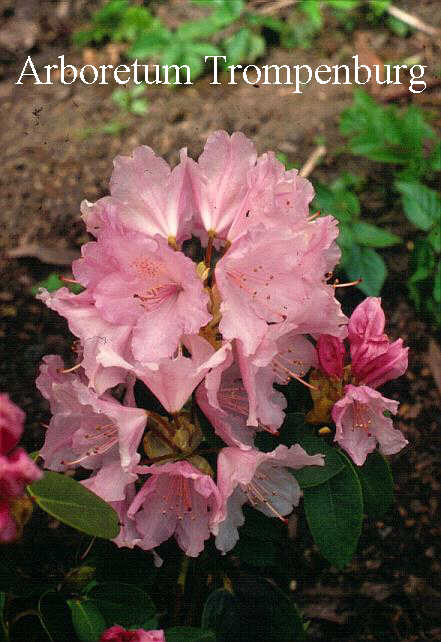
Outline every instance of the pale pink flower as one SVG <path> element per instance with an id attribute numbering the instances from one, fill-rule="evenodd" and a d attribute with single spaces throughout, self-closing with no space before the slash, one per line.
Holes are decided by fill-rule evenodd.
<path id="1" fill-rule="evenodd" d="M 163 630 L 151 630 L 147 631 L 143 629 L 127 630 L 118 625 L 115 625 L 103 632 L 98 642 L 166 642 L 165 636 Z"/>
<path id="2" fill-rule="evenodd" d="M 264 337 L 269 323 L 281 323 L 286 320 L 295 324 L 299 333 L 309 332 L 313 334 L 325 333 L 344 337 L 346 332 L 344 325 L 346 320 L 334 295 L 334 289 L 325 283 L 325 275 L 331 268 L 329 251 L 335 243 L 338 232 L 335 221 L 328 216 L 314 221 L 300 223 L 288 233 L 277 229 L 266 230 L 262 227 L 252 229 L 236 241 L 216 266 L 216 281 L 222 300 L 220 330 L 226 340 L 238 339 L 242 341 L 245 356 L 253 354 Z"/>
<path id="3" fill-rule="evenodd" d="M 99 235 L 108 215 L 114 214 L 126 228 L 151 236 L 158 234 L 165 239 L 173 238 L 179 242 L 188 236 L 188 229 L 193 210 L 191 199 L 191 187 L 188 175 L 188 162 L 185 149 L 181 151 L 179 163 L 172 171 L 165 160 L 155 155 L 152 149 L 146 146 L 140 146 L 134 150 L 131 156 L 117 156 L 114 161 L 114 168 L 110 182 L 111 196 L 102 198 L 94 204 L 83 201 L 82 212 L 88 228 L 95 236 Z"/>
<path id="4" fill-rule="evenodd" d="M 377 391 L 367 386 L 346 385 L 345 390 L 345 396 L 333 405 L 332 416 L 336 426 L 336 432 L 335 439 L 343 449 L 347 451 L 355 464 L 362 467 L 368 454 L 373 451 L 378 443 L 380 452 L 387 455 L 399 452 L 408 442 L 400 431 L 393 428 L 392 418 L 385 416 L 385 411 L 396 414 L 399 402 L 384 397 Z"/>
<path id="5" fill-rule="evenodd" d="M 255 428 L 248 426 L 247 421 L 249 413 L 249 403 L 247 395 L 238 366 L 233 360 L 233 354 L 229 359 L 206 375 L 205 379 L 196 390 L 196 401 L 203 412 L 213 427 L 215 432 L 225 443 L 247 449 L 251 448 L 254 440 Z"/>
<path id="6" fill-rule="evenodd" d="M 217 131 L 210 135 L 200 156 L 197 163 L 189 160 L 189 172 L 191 180 L 196 211 L 196 225 L 206 232 L 215 233 L 218 237 L 226 238 L 230 227 L 236 218 L 247 211 L 249 202 L 249 188 L 247 184 L 247 173 L 255 164 L 257 156 L 254 144 L 241 133 L 237 132 L 230 136 L 224 131 Z"/>
<path id="7" fill-rule="evenodd" d="M 179 545 L 188 556 L 196 557 L 203 549 L 204 543 L 221 517 L 222 503 L 218 488 L 211 477 L 203 473 L 187 461 L 179 461 L 160 465 L 139 466 L 135 469 L 140 475 L 149 474 L 150 476 L 136 496 L 129 509 L 128 516 L 135 520 L 137 530 L 141 535 L 140 547 L 149 550 L 157 546 L 174 535 Z"/>
<path id="8" fill-rule="evenodd" d="M 239 339 L 236 343 L 237 359 L 248 399 L 249 405 L 248 425 L 256 426 L 260 423 L 268 430 L 275 432 L 283 424 L 286 401 L 284 395 L 274 390 L 273 384 L 286 385 L 293 379 L 297 379 L 301 381 L 310 368 L 317 365 L 317 358 L 315 349 L 311 342 L 305 337 L 298 333 L 295 324 L 285 323 L 270 325 L 262 341 L 253 355 L 247 356 Z"/>
<path id="9" fill-rule="evenodd" d="M 232 241 L 237 238 L 248 229 L 262 223 L 267 228 L 277 227 L 289 229 L 298 222 L 306 219 L 309 215 L 309 204 L 313 198 L 314 192 L 312 185 L 307 179 L 300 177 L 296 169 L 286 171 L 282 163 L 277 160 L 273 152 L 267 152 L 258 158 L 256 164 L 248 173 L 248 196 L 246 204 L 235 218 L 228 233 L 228 239 Z"/>
<path id="10" fill-rule="evenodd" d="M 109 349 L 119 354 L 125 359 L 132 359 L 131 342 L 132 329 L 130 325 L 113 324 L 104 320 L 95 305 L 93 297 L 86 291 L 76 295 L 71 292 L 65 286 L 52 294 L 42 289 L 37 298 L 41 299 L 47 306 L 67 319 L 70 331 L 81 340 L 81 364 L 89 381 L 90 386 L 100 394 L 125 380 L 126 372 L 122 367 L 103 367 L 100 362 L 100 356 Z"/>
<path id="11" fill-rule="evenodd" d="M 151 363 L 172 355 L 176 349 L 181 335 L 197 333 L 211 318 L 207 310 L 208 297 L 198 276 L 193 261 L 180 252 L 176 252 L 160 237 L 152 238 L 126 229 L 108 220 L 106 228 L 101 230 L 98 241 L 89 243 L 82 247 L 83 258 L 73 262 L 74 277 L 84 286 L 92 297 L 101 317 L 107 322 L 119 326 L 128 326 L 132 328 L 131 348 L 135 359 L 145 364 Z"/>
<path id="12" fill-rule="evenodd" d="M 344 344 L 341 339 L 325 334 L 319 336 L 319 338 L 316 345 L 319 364 L 322 371 L 329 377 L 333 376 L 340 378 L 343 376 L 344 360 L 346 352 Z"/>
<path id="13" fill-rule="evenodd" d="M 0 396 L 0 542 L 6 542 L 13 541 L 18 535 L 17 527 L 11 512 L 10 501 L 23 495 L 26 486 L 40 478 L 42 474 L 40 470 L 22 448 L 16 448 L 17 444 L 22 434 L 25 417 L 24 412 L 10 400 L 7 394 L 3 393 Z"/>
<path id="14" fill-rule="evenodd" d="M 367 363 L 386 351 L 389 345 L 389 341 L 387 336 L 384 331 L 385 325 L 385 317 L 384 312 L 381 306 L 381 298 L 377 297 L 368 297 L 357 306 L 350 317 L 348 325 L 348 336 L 350 344 L 351 360 L 355 363 Z"/>
<path id="15" fill-rule="evenodd" d="M 43 396 L 49 400 L 53 415 L 46 433 L 45 442 L 40 452 L 46 467 L 52 470 L 60 471 L 81 466 L 96 473 L 83 482 L 88 488 L 108 501 L 120 501 L 125 499 L 125 487 L 137 478 L 132 468 L 141 460 L 137 450 L 142 438 L 148 417 L 148 411 L 120 404 L 109 394 L 98 396 L 77 373 L 62 373 L 64 362 L 57 356 L 50 355 L 45 357 L 36 383 Z"/>
<path id="16" fill-rule="evenodd" d="M 224 518 L 216 528 L 216 545 L 224 554 L 232 549 L 239 538 L 238 529 L 244 522 L 242 507 L 246 502 L 269 517 L 282 518 L 292 512 L 294 506 L 298 505 L 301 496 L 301 492 L 298 482 L 289 471 L 312 465 L 324 465 L 323 455 L 317 454 L 310 457 L 299 444 L 289 447 L 279 445 L 274 451 L 266 453 L 255 450 L 243 450 L 233 447 L 228 447 L 220 451 L 218 458 L 218 486 L 223 502 Z"/>
<path id="17" fill-rule="evenodd" d="M 182 344 L 178 349 L 173 357 L 160 360 L 152 369 L 145 367 L 138 363 L 132 364 L 121 359 L 118 354 L 109 351 L 102 358 L 102 363 L 107 366 L 116 366 L 124 368 L 133 373 L 147 385 L 168 412 L 172 414 L 180 411 L 194 390 L 212 368 L 215 368 L 227 358 L 231 350 L 231 346 L 227 343 L 216 352 L 210 343 L 198 335 L 180 337 Z"/>

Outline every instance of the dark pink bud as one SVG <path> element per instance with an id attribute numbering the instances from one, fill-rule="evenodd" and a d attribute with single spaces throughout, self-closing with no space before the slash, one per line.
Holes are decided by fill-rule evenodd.
<path id="1" fill-rule="evenodd" d="M 343 341 L 340 339 L 326 334 L 320 336 L 317 342 L 317 348 L 319 364 L 322 371 L 328 376 L 334 376 L 341 378 L 343 374 L 345 351 L 345 347 Z"/>
<path id="2" fill-rule="evenodd" d="M 18 442 L 22 434 L 25 417 L 24 412 L 16 405 L 11 401 L 6 393 L 2 393 L 0 396 L 0 454 L 7 454 Z"/>

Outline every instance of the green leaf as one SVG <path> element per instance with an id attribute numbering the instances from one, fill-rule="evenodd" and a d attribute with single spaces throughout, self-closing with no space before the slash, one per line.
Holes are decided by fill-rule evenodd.
<path id="1" fill-rule="evenodd" d="M 433 271 L 435 266 L 435 256 L 432 248 L 425 238 L 416 238 L 415 245 L 411 258 L 411 275 L 409 279 L 409 283 L 415 283 L 423 281 L 431 277 Z"/>
<path id="2" fill-rule="evenodd" d="M 208 39 L 219 31 L 219 26 L 216 20 L 210 16 L 203 20 L 185 22 L 179 26 L 175 33 L 176 39 L 192 41 L 193 40 Z"/>
<path id="3" fill-rule="evenodd" d="M 81 642 L 97 642 L 97 641 L 106 627 L 105 621 L 97 607 L 93 603 L 86 599 L 68 599 L 67 603 L 71 611 L 72 621 L 76 634 Z"/>
<path id="4" fill-rule="evenodd" d="M 146 623 L 151 623 L 156 614 L 156 609 L 154 604 L 147 593 L 135 586 L 130 584 L 107 582 L 97 585 L 88 592 L 88 597 L 99 610 L 103 617 L 107 626 L 111 626 L 116 623 L 127 629 L 145 628 Z"/>
<path id="5" fill-rule="evenodd" d="M 441 140 L 438 140 L 435 145 L 433 149 L 432 153 L 430 157 L 430 166 L 433 171 L 437 171 L 437 172 L 441 171 Z"/>
<path id="6" fill-rule="evenodd" d="M 62 281 L 57 273 L 51 273 L 46 279 L 40 282 L 32 288 L 32 294 L 36 295 L 39 292 L 40 288 L 45 288 L 49 292 L 53 292 L 63 287 L 68 287 L 69 290 L 74 293 L 77 294 L 83 291 L 85 289 L 79 284 L 66 282 Z"/>
<path id="7" fill-rule="evenodd" d="M 119 531 L 118 515 L 110 505 L 75 480 L 65 475 L 50 471 L 45 471 L 43 478 L 27 487 L 29 494 L 43 510 L 58 520 L 76 529 L 96 537 L 112 539 L 118 535 Z"/>
<path id="8" fill-rule="evenodd" d="M 441 303 L 441 261 L 439 261 L 438 264 L 435 274 L 434 280 L 433 291 L 433 297 L 435 301 L 437 304 Z"/>
<path id="9" fill-rule="evenodd" d="M 436 253 L 440 254 L 441 252 L 441 226 L 434 226 L 434 227 L 429 234 L 428 233 L 427 239 Z"/>
<path id="10" fill-rule="evenodd" d="M 230 639 L 235 639 L 235 630 L 236 622 L 238 617 L 235 598 L 231 592 L 221 588 L 211 592 L 204 605 L 201 621 L 201 625 L 203 629 L 207 629 L 214 630 L 218 636 L 225 640 Z"/>
<path id="11" fill-rule="evenodd" d="M 410 182 L 396 181 L 395 186 L 402 196 L 404 210 L 407 217 L 415 226 L 422 230 L 427 231 L 435 224 L 441 220 L 441 198 L 436 192 L 425 185 L 416 181 Z"/>
<path id="12" fill-rule="evenodd" d="M 316 195 L 313 207 L 318 209 L 324 214 L 331 214 L 342 223 L 350 223 L 359 216 L 360 210 L 360 204 L 357 195 L 353 192 L 338 184 L 331 185 L 331 188 L 321 184 L 316 184 Z"/>
<path id="13" fill-rule="evenodd" d="M 386 230 L 384 230 L 370 223 L 358 221 L 352 227 L 355 242 L 360 245 L 377 248 L 381 248 L 391 246 L 401 242 L 400 237 Z"/>
<path id="14" fill-rule="evenodd" d="M 361 277 L 363 280 L 357 287 L 368 296 L 379 296 L 387 274 L 387 268 L 384 261 L 380 255 L 372 248 L 353 245 L 349 251 L 347 248 L 342 258 L 342 265 L 351 280 L 355 280 Z"/>
<path id="15" fill-rule="evenodd" d="M 263 37 L 255 33 L 246 27 L 243 27 L 230 37 L 224 40 L 223 44 L 225 49 L 225 53 L 227 57 L 226 65 L 236 64 L 249 62 L 253 62 L 265 52 L 266 45 Z"/>
<path id="16" fill-rule="evenodd" d="M 132 58 L 137 58 L 141 60 L 149 58 L 153 58 L 158 59 L 165 49 L 173 43 L 173 34 L 167 29 L 161 25 L 157 25 L 155 29 L 153 29 L 146 33 L 141 34 L 136 40 L 126 54 Z"/>
<path id="17" fill-rule="evenodd" d="M 165 634 L 166 642 L 216 642 L 215 632 L 191 627 L 173 627 L 175 628 L 166 629 Z"/>
<path id="18" fill-rule="evenodd" d="M 345 458 L 345 469 L 325 483 L 304 490 L 304 504 L 307 521 L 314 540 L 322 555 L 332 564 L 338 568 L 343 568 L 352 558 L 355 552 L 361 531 L 363 515 L 363 500 L 360 482 L 351 463 Z"/>
<path id="19" fill-rule="evenodd" d="M 372 12 L 378 16 L 380 16 L 386 12 L 388 8 L 392 1 L 393 0 L 370 0 L 369 5 L 370 10 L 372 10 Z"/>
<path id="20" fill-rule="evenodd" d="M 345 467 L 345 463 L 344 459 L 340 453 L 326 442 L 323 438 L 316 434 L 315 429 L 311 426 L 306 426 L 303 422 L 303 417 L 294 413 L 287 413 L 286 419 L 281 431 L 281 440 L 287 445 L 291 445 L 297 443 L 310 455 L 322 453 L 325 457 L 325 466 L 309 466 L 292 472 L 302 489 L 310 488 L 324 483 L 342 471 Z"/>
<path id="21" fill-rule="evenodd" d="M 371 517 L 375 519 L 381 518 L 389 509 L 394 502 L 393 480 L 389 462 L 378 452 L 374 452 L 368 456 L 364 465 L 360 467 L 355 468 L 360 480 L 363 494 L 364 506 L 365 512 Z"/>

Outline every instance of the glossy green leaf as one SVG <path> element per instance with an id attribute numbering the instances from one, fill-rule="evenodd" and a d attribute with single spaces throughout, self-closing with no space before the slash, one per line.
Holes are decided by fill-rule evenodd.
<path id="1" fill-rule="evenodd" d="M 390 467 L 388 461 L 378 452 L 374 452 L 368 456 L 364 465 L 360 467 L 356 465 L 355 469 L 360 479 L 363 494 L 364 506 L 365 512 L 371 517 L 375 519 L 382 517 L 389 509 L 394 501 L 393 484 L 393 480 Z"/>
<path id="2" fill-rule="evenodd" d="M 166 642 L 216 642 L 216 637 L 215 632 L 191 627 L 173 627 L 175 628 L 166 629 L 165 634 Z"/>
<path id="3" fill-rule="evenodd" d="M 358 221 L 352 227 L 355 242 L 360 245 L 377 248 L 381 248 L 395 245 L 401 242 L 401 238 L 385 229 L 382 229 L 370 223 Z"/>
<path id="4" fill-rule="evenodd" d="M 215 631 L 218 638 L 226 640 L 230 639 L 233 640 L 237 635 L 237 621 L 238 617 L 236 600 L 233 594 L 225 589 L 217 589 L 210 593 L 204 605 L 201 621 L 202 628 Z"/>
<path id="5" fill-rule="evenodd" d="M 342 471 L 345 467 L 345 463 L 344 459 L 338 451 L 327 443 L 323 438 L 316 434 L 316 430 L 311 426 L 305 425 L 301 419 L 299 422 L 299 415 L 288 413 L 281 434 L 284 443 L 288 445 L 298 443 L 310 455 L 321 453 L 325 456 L 325 466 L 310 466 L 297 470 L 292 471 L 302 489 L 313 487 L 324 483 Z M 289 441 L 284 437 L 289 434 Z"/>
<path id="6" fill-rule="evenodd" d="M 307 521 L 314 540 L 322 555 L 332 564 L 338 568 L 343 568 L 352 558 L 355 552 L 361 531 L 363 516 L 363 501 L 360 481 L 351 463 L 345 458 L 345 469 L 323 484 L 309 488 L 304 489 L 304 505 Z"/>
<path id="7" fill-rule="evenodd" d="M 133 585 L 129 584 L 114 582 L 107 582 L 98 585 L 88 592 L 88 597 L 95 605 L 99 610 L 108 626 L 111 626 L 116 623 L 128 629 L 144 628 L 147 622 L 151 623 L 156 613 L 156 609 L 154 604 L 147 593 Z"/>
<path id="8" fill-rule="evenodd" d="M 362 282 L 358 285 L 359 289 L 368 296 L 378 296 L 380 293 L 387 275 L 387 267 L 382 257 L 372 248 L 353 245 L 351 249 L 346 251 L 342 259 L 342 265 L 351 281 L 362 277 Z"/>
<path id="9" fill-rule="evenodd" d="M 87 599 L 68 599 L 67 603 L 71 611 L 72 622 L 76 633 L 80 642 L 97 642 L 102 633 L 106 628 L 106 624 L 103 617 L 95 604 Z"/>
<path id="10" fill-rule="evenodd" d="M 119 532 L 118 515 L 110 505 L 75 480 L 65 475 L 51 471 L 45 471 L 44 477 L 27 488 L 30 495 L 43 510 L 58 520 L 76 529 L 93 536 L 109 539 L 115 538 Z"/>
<path id="11" fill-rule="evenodd" d="M 395 186 L 402 196 L 403 205 L 406 216 L 415 226 L 427 232 L 434 224 L 438 224 L 441 219 L 441 199 L 439 194 L 425 185 L 416 181 L 396 181 Z"/>

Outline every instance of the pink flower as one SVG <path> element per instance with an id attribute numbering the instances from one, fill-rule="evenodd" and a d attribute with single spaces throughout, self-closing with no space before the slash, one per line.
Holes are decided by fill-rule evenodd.
<path id="1" fill-rule="evenodd" d="M 250 356 L 246 355 L 241 341 L 236 341 L 236 353 L 249 403 L 248 425 L 257 426 L 259 422 L 270 432 L 276 432 L 283 422 L 286 403 L 284 395 L 274 390 L 273 384 L 286 385 L 290 380 L 295 379 L 302 381 L 302 377 L 317 363 L 316 352 L 311 342 L 296 331 L 296 324 L 285 322 L 283 323 L 270 325 L 262 341 L 254 354 Z"/>
<path id="2" fill-rule="evenodd" d="M 196 211 L 196 220 L 199 225 L 206 233 L 211 232 L 222 238 L 226 238 L 230 227 L 236 218 L 247 211 L 249 191 L 247 183 L 247 173 L 255 164 L 257 157 L 254 144 L 241 133 L 237 132 L 230 136 L 224 131 L 218 131 L 211 134 L 197 163 L 190 161 L 190 174 Z"/>
<path id="3" fill-rule="evenodd" d="M 27 485 L 41 477 L 42 473 L 24 450 L 16 446 L 22 434 L 25 417 L 23 411 L 10 400 L 7 394 L 3 393 L 0 396 L 0 542 L 6 542 L 13 541 L 18 535 L 18 530 L 11 511 L 11 501 L 22 496 Z"/>
<path id="4" fill-rule="evenodd" d="M 354 381 L 359 384 L 376 388 L 388 381 L 399 377 L 407 370 L 408 362 L 408 348 L 403 348 L 402 338 L 391 343 L 384 332 L 385 318 L 381 305 L 381 298 L 368 297 L 354 311 L 349 320 L 348 331 L 351 359 L 351 374 Z M 327 376 L 334 376 L 342 378 L 345 352 L 344 344 L 336 338 L 325 335 L 320 335 L 317 344 L 318 357 L 321 369 Z"/>
<path id="5" fill-rule="evenodd" d="M 70 331 L 81 340 L 81 363 L 91 386 L 100 394 L 112 387 L 124 381 L 126 377 L 126 371 L 119 367 L 103 367 L 100 362 L 100 357 L 110 349 L 119 354 L 125 359 L 132 359 L 130 341 L 132 328 L 127 325 L 113 324 L 104 320 L 95 306 L 94 300 L 87 291 L 77 295 L 73 294 L 66 288 L 62 288 L 51 294 L 43 289 L 38 296 L 47 306 L 67 319 Z"/>
<path id="6" fill-rule="evenodd" d="M 375 449 L 377 442 L 381 453 L 387 455 L 399 452 L 408 442 L 399 430 L 394 429 L 392 419 L 384 415 L 385 411 L 396 414 L 399 402 L 384 397 L 378 392 L 367 386 L 346 385 L 345 390 L 345 396 L 334 405 L 332 412 L 332 416 L 336 426 L 336 432 L 335 439 L 344 450 L 346 450 L 356 464 L 362 466 L 366 459 L 367 455 Z"/>
<path id="7" fill-rule="evenodd" d="M 101 199 L 94 204 L 83 201 L 82 211 L 89 230 L 96 236 L 97 227 L 99 234 L 107 216 L 112 212 L 126 228 L 145 235 L 154 236 L 158 234 L 166 240 L 170 238 L 180 241 L 187 237 L 189 224 L 193 211 L 190 182 L 188 178 L 188 162 L 185 149 L 181 151 L 179 165 L 172 170 L 164 160 L 156 156 L 152 149 L 146 146 L 140 146 L 134 150 L 131 156 L 118 156 L 114 161 L 114 169 L 110 182 L 111 196 Z"/>
<path id="8" fill-rule="evenodd" d="M 143 629 L 131 630 L 127 630 L 118 625 L 115 625 L 103 632 L 100 638 L 99 642 L 166 642 L 163 630 L 153 630 L 147 631 Z"/>
<path id="9" fill-rule="evenodd" d="M 343 341 L 340 339 L 323 333 L 318 339 L 316 347 L 317 347 L 318 359 L 321 370 L 329 377 L 334 376 L 340 379 L 343 375 L 343 371 L 345 354 L 345 347 Z"/>
<path id="10" fill-rule="evenodd" d="M 226 344 L 216 352 L 209 342 L 197 335 L 181 337 L 182 343 L 174 357 L 160 360 L 153 370 L 138 363 L 134 365 L 123 360 L 115 353 L 108 351 L 101 361 L 105 365 L 122 367 L 132 372 L 148 386 L 169 413 L 176 413 L 183 407 L 194 390 L 210 370 L 223 362 L 231 350 L 230 344 Z M 184 355 L 184 347 L 188 354 Z"/>
<path id="11" fill-rule="evenodd" d="M 309 216 L 309 205 L 314 195 L 313 187 L 309 181 L 299 176 L 297 170 L 286 171 L 282 163 L 277 160 L 273 152 L 267 152 L 258 158 L 256 165 L 247 173 L 248 191 L 247 205 L 235 219 L 228 233 L 228 239 L 232 241 L 237 238 L 248 229 L 262 223 L 267 228 L 275 227 L 288 229 Z"/>
<path id="12" fill-rule="evenodd" d="M 283 445 L 278 446 L 274 451 L 266 453 L 255 450 L 243 450 L 233 447 L 228 447 L 220 451 L 218 458 L 218 486 L 223 501 L 224 519 L 216 529 L 216 545 L 224 554 L 232 549 L 239 538 L 238 529 L 244 522 L 242 507 L 246 502 L 269 517 L 282 518 L 292 512 L 294 506 L 298 505 L 301 493 L 298 483 L 288 469 L 297 469 L 311 465 L 324 465 L 323 455 L 317 454 L 310 457 L 298 444 L 289 448 Z"/>
<path id="13" fill-rule="evenodd" d="M 147 422 L 148 412 L 142 409 L 125 406 L 119 403 L 108 393 L 100 397 L 76 373 L 62 374 L 63 362 L 59 357 L 50 355 L 45 357 L 36 383 L 42 394 L 49 400 L 53 415 L 46 433 L 45 442 L 40 452 L 47 468 L 58 471 L 62 471 L 72 467 L 82 466 L 95 472 L 93 476 L 83 482 L 88 488 L 108 501 L 120 501 L 125 499 L 125 487 L 137 478 L 132 469 L 139 462 L 140 456 L 137 452 Z"/>
<path id="14" fill-rule="evenodd" d="M 205 380 L 196 390 L 196 400 L 199 406 L 212 425 L 216 434 L 220 437 L 229 445 L 234 445 L 244 449 L 250 449 L 253 443 L 255 428 L 247 426 L 249 410 L 249 403 L 238 366 L 233 361 L 232 354 L 229 359 L 206 375 Z"/>
<path id="15" fill-rule="evenodd" d="M 269 323 L 281 323 L 286 320 L 295 324 L 299 333 L 308 332 L 315 334 L 325 333 L 344 337 L 346 332 L 343 326 L 346 320 L 335 297 L 333 288 L 324 283 L 325 275 L 331 268 L 332 247 L 338 232 L 335 222 L 329 216 L 313 221 L 300 223 L 288 233 L 284 230 L 257 228 L 250 230 L 236 241 L 216 266 L 216 282 L 222 299 L 221 308 L 222 317 L 219 327 L 225 340 L 241 339 L 245 355 L 253 354 L 264 337 Z"/>
<path id="16" fill-rule="evenodd" d="M 192 260 L 170 248 L 166 241 L 159 237 L 153 238 L 125 229 L 121 225 L 108 220 L 105 228 L 101 229 L 98 241 L 83 245 L 83 258 L 73 263 L 73 272 L 76 279 L 85 287 L 92 298 L 101 318 L 108 323 L 119 326 L 129 326 L 132 330 L 131 348 L 135 359 L 145 364 L 157 362 L 161 358 L 171 356 L 177 348 L 181 334 L 196 334 L 211 318 L 207 310 L 208 297 L 196 272 L 196 267 Z"/>
<path id="17" fill-rule="evenodd" d="M 15 404 L 11 401 L 6 393 L 0 393 L 0 454 L 5 454 L 15 447 L 22 435 L 25 418 L 25 413 Z"/>
<path id="18" fill-rule="evenodd" d="M 150 474 L 150 476 L 136 496 L 129 509 L 128 516 L 135 520 L 137 530 L 141 535 L 140 547 L 149 550 L 157 546 L 174 535 L 179 545 L 188 556 L 196 557 L 203 549 L 204 543 L 221 517 L 221 498 L 217 486 L 209 475 L 204 474 L 187 461 L 179 461 L 172 463 L 165 463 L 161 465 L 139 466 L 135 470 L 140 474 Z"/>
<path id="19" fill-rule="evenodd" d="M 401 338 L 392 343 L 388 343 L 386 350 L 373 358 L 365 358 L 360 354 L 352 363 L 352 373 L 357 381 L 361 384 L 368 385 L 373 388 L 377 388 L 387 382 L 403 375 L 406 371 L 408 367 L 408 348 L 403 348 L 403 342 Z"/>

